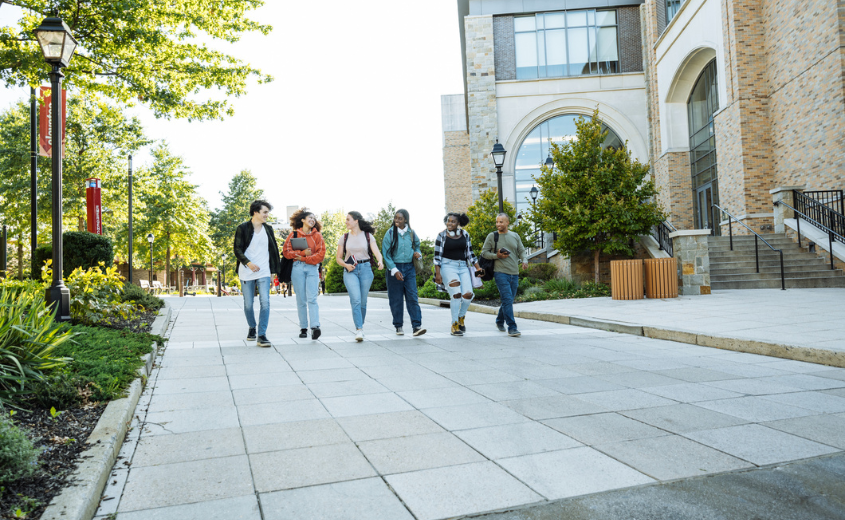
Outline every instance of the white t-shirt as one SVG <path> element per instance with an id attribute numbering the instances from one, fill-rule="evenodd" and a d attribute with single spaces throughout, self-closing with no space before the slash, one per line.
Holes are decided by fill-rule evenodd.
<path id="1" fill-rule="evenodd" d="M 269 254 L 268 239 L 266 231 L 263 227 L 259 231 L 255 231 L 249 246 L 245 252 L 245 256 L 255 265 L 259 267 L 259 271 L 254 272 L 243 264 L 239 264 L 238 276 L 241 281 L 255 280 L 266 277 L 271 277 L 269 262 Z"/>

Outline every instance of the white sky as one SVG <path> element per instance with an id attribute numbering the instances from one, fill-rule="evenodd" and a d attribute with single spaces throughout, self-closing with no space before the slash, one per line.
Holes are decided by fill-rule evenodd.
<path id="1" fill-rule="evenodd" d="M 265 85 L 252 84 L 246 96 L 232 100 L 236 115 L 224 121 L 196 122 L 157 119 L 143 106 L 131 111 L 140 117 L 150 138 L 168 140 L 172 151 L 183 158 L 194 173 L 192 180 L 213 209 L 220 205 L 219 191 L 227 189 L 229 179 L 241 169 L 251 169 L 281 218 L 287 205 L 305 205 L 317 212 L 340 209 L 374 213 L 390 201 L 410 212 L 412 226 L 423 236 L 433 237 L 441 229 L 444 204 L 440 95 L 463 92 L 456 0 L 429 0 L 425 2 L 324 0 L 321 4 L 331 8 L 314 11 L 311 2 L 266 0 L 266 6 L 249 14 L 250 18 L 275 27 L 270 36 L 249 35 L 228 51 L 276 79 Z M 0 110 L 28 96 L 28 89 L 0 89 Z M 0 25 L 11 25 L 19 18 L 14 7 L 0 6 Z M 135 165 L 148 161 L 147 154 L 141 154 Z"/>

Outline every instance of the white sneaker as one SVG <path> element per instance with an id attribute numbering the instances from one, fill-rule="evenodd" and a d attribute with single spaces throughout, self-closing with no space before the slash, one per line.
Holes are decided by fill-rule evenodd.
<path id="1" fill-rule="evenodd" d="M 364 339 L 363 329 L 357 329 L 355 338 L 357 342 L 362 342 Z"/>

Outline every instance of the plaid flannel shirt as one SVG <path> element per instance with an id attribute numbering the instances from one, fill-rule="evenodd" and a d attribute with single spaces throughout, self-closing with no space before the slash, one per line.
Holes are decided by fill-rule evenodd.
<path id="1" fill-rule="evenodd" d="M 443 246 L 447 237 L 447 231 L 445 230 L 437 235 L 434 247 L 434 265 L 438 266 L 441 265 L 442 258 Z M 459 232 L 466 237 L 466 257 L 471 266 L 478 263 L 478 260 L 472 249 L 471 239 L 468 233 L 467 234 L 462 228 Z"/>

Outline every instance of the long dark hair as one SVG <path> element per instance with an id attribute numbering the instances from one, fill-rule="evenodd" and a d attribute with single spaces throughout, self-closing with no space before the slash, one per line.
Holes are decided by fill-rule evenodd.
<path id="1" fill-rule="evenodd" d="M 391 255 L 395 254 L 398 242 L 398 230 L 394 220 L 394 224 L 392 226 L 392 233 Z M 408 230 L 411 231 L 409 219 L 409 214 L 407 210 L 403 209 L 399 209 L 394 213 L 402 214 L 405 219 Z M 412 241 L 412 249 L 413 247 L 413 239 Z"/>
<path id="2" fill-rule="evenodd" d="M 312 229 L 314 231 L 320 232 L 322 227 L 322 226 L 317 217 L 314 213 L 309 211 L 304 206 L 291 215 L 290 220 L 290 224 L 293 230 L 300 230 L 303 226 L 303 220 L 309 216 L 313 216 L 315 220 L 315 224 Z"/>
<path id="3" fill-rule="evenodd" d="M 375 234 L 375 230 L 371 222 L 364 219 L 362 213 L 355 211 L 351 211 L 347 214 L 357 221 L 358 220 L 359 228 L 366 233 Z"/>

